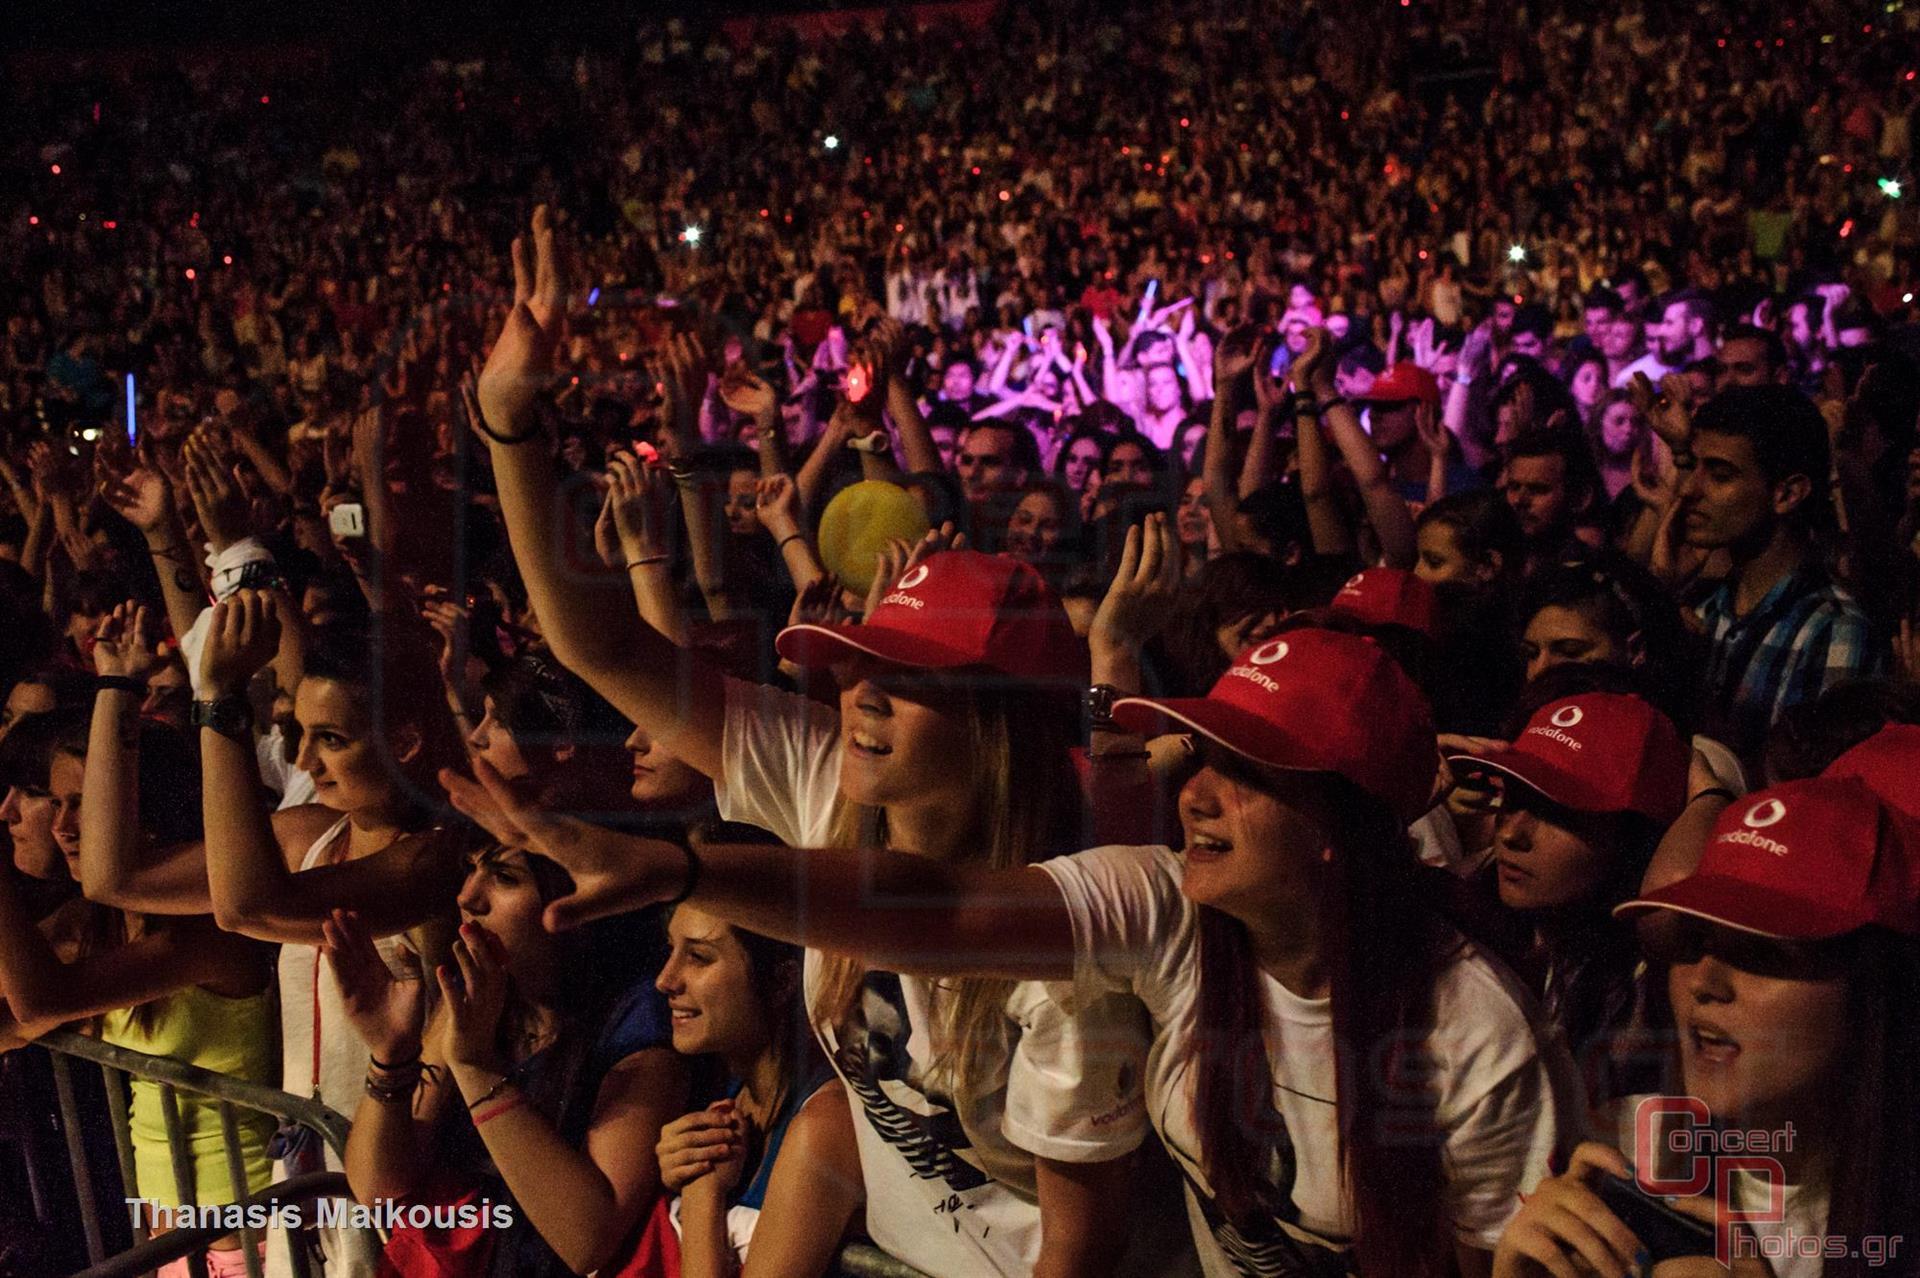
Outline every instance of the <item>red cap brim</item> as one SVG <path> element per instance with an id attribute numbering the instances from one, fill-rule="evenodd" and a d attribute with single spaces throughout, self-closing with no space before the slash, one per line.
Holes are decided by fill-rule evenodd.
<path id="1" fill-rule="evenodd" d="M 1467 770 L 1495 771 L 1513 777 L 1537 792 L 1551 802 L 1576 811 L 1597 813 L 1613 811 L 1609 799 L 1590 783 L 1533 755 L 1515 750 L 1507 750 L 1483 756 L 1466 754 L 1448 755 L 1447 762 L 1451 765 L 1459 762 Z"/>
<path id="2" fill-rule="evenodd" d="M 775 647 L 780 656 L 804 667 L 824 667 L 865 654 L 901 665 L 924 668 L 951 669 L 978 663 L 979 657 L 919 635 L 907 634 L 879 625 L 821 625 L 808 623 L 786 627 L 776 636 Z"/>
<path id="3" fill-rule="evenodd" d="M 1149 737 L 1170 732 L 1194 731 L 1264 766 L 1297 771 L 1332 771 L 1320 753 L 1262 718 L 1206 697 L 1160 701 L 1129 697 L 1115 702 L 1112 711 L 1115 721 L 1125 730 Z"/>
<path id="4" fill-rule="evenodd" d="M 1836 910 L 1828 905 L 1781 893 L 1777 888 L 1766 887 L 1721 875 L 1695 875 L 1614 907 L 1615 917 L 1652 910 L 1669 910 L 1700 918 L 1737 930 L 1770 937 L 1797 940 L 1817 940 L 1843 935 L 1865 925 L 1869 920 Z"/>

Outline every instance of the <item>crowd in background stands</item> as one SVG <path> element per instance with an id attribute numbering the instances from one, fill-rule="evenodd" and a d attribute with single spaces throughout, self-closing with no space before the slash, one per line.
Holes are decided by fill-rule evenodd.
<path id="1" fill-rule="evenodd" d="M 667 20 L 608 47 L 185 61 L 161 74 L 102 59 L 11 81 L 0 155 L 0 749 L 14 872 L 0 878 L 0 1048 L 65 1025 L 321 1100 L 356 1120 L 344 1167 L 361 1201 L 510 1202 L 513 1227 L 455 1237 L 401 1229 L 380 1261 L 352 1229 L 318 1231 L 328 1273 L 818 1273 L 852 1229 L 935 1275 L 1132 1271 L 1225 1274 L 1628 1272 L 1649 1258 L 1596 1186 L 1634 1150 L 1606 1106 L 1683 1086 L 1725 1124 L 1804 1128 L 1784 1212 L 1752 1235 L 1891 1235 L 1920 1221 L 1918 1043 L 1903 1011 L 1920 992 L 1920 847 L 1911 779 L 1920 755 L 1920 397 L 1913 150 L 1920 11 L 1901 4 L 1098 6 L 1040 0 L 930 27 L 899 11 L 831 38 Z M 243 1131 L 247 1186 L 233 1185 L 213 1108 L 186 1107 L 202 1204 L 339 1160 L 289 1132 Z M 158 1096 L 134 1089 L 142 1235 L 180 1200 Z M 1333 1062 L 1410 1034 L 1434 1050 L 1432 1089 Z M 1913 1246 L 1882 1259 L 1769 1256 L 1772 1276 L 1913 1271 Z M 1253 1061 L 1275 1079 L 1256 1113 L 1220 1089 Z M 44 1107 L 43 1067 L 11 1052 L 4 1084 Z M 52 1265 L 23 1234 L 0 1265 Z M 869 873 L 918 906 L 875 909 Z M 219 1274 L 241 1272 L 237 1235 L 210 1254 Z"/>

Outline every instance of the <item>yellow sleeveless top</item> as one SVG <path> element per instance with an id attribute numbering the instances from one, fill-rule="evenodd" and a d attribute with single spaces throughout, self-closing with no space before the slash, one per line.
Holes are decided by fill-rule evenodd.
<path id="1" fill-rule="evenodd" d="M 169 995 L 155 1006 L 151 1027 L 144 1032 L 136 1026 L 130 1009 L 104 1014 L 100 1036 L 105 1042 L 144 1053 L 172 1057 L 198 1067 L 270 1087 L 279 1083 L 278 1013 L 271 987 L 251 996 L 231 998 L 194 986 Z M 176 1095 L 194 1172 L 195 1202 L 202 1206 L 230 1203 L 271 1183 L 271 1163 L 265 1151 L 277 1123 L 271 1116 L 236 1107 L 235 1116 L 248 1185 L 238 1192 L 233 1185 L 216 1101 L 183 1092 Z M 158 1083 L 133 1079 L 130 1128 L 138 1186 L 127 1186 L 127 1193 L 173 1207 L 182 1203 L 174 1181 Z"/>

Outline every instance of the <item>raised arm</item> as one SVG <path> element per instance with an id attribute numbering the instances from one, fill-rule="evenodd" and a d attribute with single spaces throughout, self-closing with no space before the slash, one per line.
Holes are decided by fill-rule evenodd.
<path id="1" fill-rule="evenodd" d="M 577 890 L 547 906 L 546 925 L 555 930 L 674 898 L 689 887 L 699 908 L 731 923 L 791 943 L 864 958 L 880 968 L 931 975 L 984 975 L 1012 979 L 1067 979 L 1074 971 L 1071 918 L 1055 882 L 1039 868 L 994 869 L 875 849 L 794 849 L 764 846 L 702 845 L 696 856 L 673 844 L 631 836 L 524 805 L 484 761 L 474 760 L 476 779 L 445 771 L 440 777 L 455 805 L 504 843 L 546 856 L 570 871 Z"/>
<path id="2" fill-rule="evenodd" d="M 789 466 L 784 424 L 774 389 L 750 369 L 743 361 L 727 369 L 717 386 L 722 400 L 729 409 L 749 415 L 753 419 L 761 474 L 767 476 L 788 473 Z"/>
<path id="3" fill-rule="evenodd" d="M 1253 368 L 1266 344 L 1254 342 L 1250 332 L 1238 332 L 1229 335 L 1214 349 L 1214 389 L 1202 465 L 1203 484 L 1213 524 L 1226 548 L 1237 548 L 1234 518 L 1238 504 L 1234 491 L 1231 461 L 1234 441 L 1232 385 L 1242 375 Z"/>
<path id="4" fill-rule="evenodd" d="M 677 334 L 669 339 L 664 350 L 663 384 L 666 398 L 662 407 L 660 437 L 680 500 L 695 580 L 715 621 L 738 615 L 740 603 L 728 582 L 726 540 L 722 528 L 725 477 L 691 465 L 700 440 L 697 418 L 710 376 L 705 345 L 693 335 Z"/>
<path id="5" fill-rule="evenodd" d="M 90 900 L 156 914 L 204 914 L 212 911 L 203 854 L 195 846 L 151 850 L 142 836 L 138 801 L 141 692 L 134 685 L 108 686 L 96 691 L 88 746 L 89 774 L 81 799 L 80 879 Z M 166 663 L 155 647 L 148 608 L 123 603 L 103 622 L 93 651 L 97 672 L 105 678 L 142 686 Z"/>
<path id="6" fill-rule="evenodd" d="M 850 439 L 863 432 L 863 425 L 843 398 L 829 420 L 826 430 L 819 436 L 795 480 L 801 507 L 811 517 L 818 514 L 820 495 L 825 486 L 828 473 Z"/>
<path id="7" fill-rule="evenodd" d="M 1295 409 L 1296 446 L 1300 489 L 1315 552 L 1333 555 L 1351 550 L 1354 538 L 1339 508 L 1333 485 L 1333 469 L 1317 415 L 1306 401 L 1312 399 L 1318 366 L 1327 363 L 1324 333 L 1316 329 L 1308 347 L 1288 369 L 1301 405 Z"/>
<path id="8" fill-rule="evenodd" d="M 687 1064 L 669 1046 L 637 1050 L 612 1066 L 601 1082 L 583 1146 L 575 1147 L 508 1082 L 511 1063 L 499 1054 L 500 1020 L 507 983 L 505 947 L 487 932 L 467 926 L 453 948 L 453 963 L 438 968 L 444 1027 L 442 1042 L 450 1073 L 492 1161 L 525 1218 L 570 1269 L 586 1274 L 609 1264 L 659 1192 L 659 1167 L 655 1152 L 662 1126 L 686 1107 L 688 1087 Z"/>
<path id="9" fill-rule="evenodd" d="M 230 736 L 210 726 L 201 728 L 206 866 L 215 918 L 223 929 L 282 943 L 318 944 L 323 923 L 334 909 L 353 909 L 380 935 L 400 931 L 447 911 L 464 873 L 454 838 L 434 833 L 400 838 L 379 853 L 295 873 L 288 865 L 288 845 L 301 850 L 320 832 L 314 825 L 327 817 L 325 809 L 270 813 L 250 734 Z M 264 592 L 241 590 L 215 607 L 203 655 L 202 689 L 210 701 L 243 695 L 248 681 L 277 651 L 282 603 Z"/>
<path id="10" fill-rule="evenodd" d="M 1257 349 L 1252 373 L 1257 409 L 1256 425 L 1241 470 L 1238 492 L 1242 500 L 1278 477 L 1280 451 L 1276 446 L 1281 425 L 1286 421 L 1291 402 L 1285 387 L 1270 371 L 1275 339 L 1269 335 Z"/>
<path id="11" fill-rule="evenodd" d="M 802 519 L 795 486 L 790 476 L 780 475 L 761 479 L 756 487 L 756 512 L 762 525 L 775 539 L 776 546 L 796 591 L 802 591 L 826 574 Z"/>
<path id="12" fill-rule="evenodd" d="M 683 647 L 689 642 L 687 623 L 674 591 L 672 537 L 674 514 L 674 485 L 664 466 L 643 462 L 635 454 L 622 450 L 608 458 L 609 489 L 606 498 L 621 560 L 619 566 L 628 578 L 640 616 L 649 627 Z"/>
<path id="13" fill-rule="evenodd" d="M 115 456 L 104 452 L 97 454 L 101 497 L 142 534 L 162 590 L 167 619 L 176 639 L 186 635 L 206 605 L 207 585 L 203 560 L 190 546 L 167 480 L 160 470 L 136 464 L 126 454 Z"/>
<path id="14" fill-rule="evenodd" d="M 1302 360 L 1311 359 L 1311 371 L 1302 380 L 1301 389 L 1309 389 L 1319 403 L 1332 402 L 1324 415 L 1324 426 L 1358 484 L 1367 516 L 1379 541 L 1384 562 L 1391 567 L 1410 568 L 1415 560 L 1415 537 L 1412 517 L 1406 504 L 1394 488 L 1379 455 L 1350 403 L 1335 396 L 1331 358 L 1324 353 L 1315 358 L 1314 350 L 1326 351 L 1330 342 L 1324 331 L 1315 331 L 1315 345 Z"/>
<path id="15" fill-rule="evenodd" d="M 550 373 L 562 323 L 562 286 L 551 220 L 544 207 L 536 211 L 532 241 L 515 241 L 515 303 L 481 376 L 478 393 L 509 538 L 543 634 L 557 658 L 672 753 L 709 777 L 719 771 L 723 708 L 712 694 L 719 672 L 638 619 L 624 583 L 604 573 L 588 573 L 568 558 L 567 547 L 587 544 L 560 496 L 549 438 L 538 422 L 536 402 Z"/>

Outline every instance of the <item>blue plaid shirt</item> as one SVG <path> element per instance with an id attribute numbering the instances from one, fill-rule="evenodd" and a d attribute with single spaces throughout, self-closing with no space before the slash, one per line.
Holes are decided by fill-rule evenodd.
<path id="1" fill-rule="evenodd" d="M 1834 683 L 1875 673 L 1879 655 L 1871 640 L 1869 620 L 1851 595 L 1810 562 L 1784 578 L 1744 617 L 1733 612 L 1735 582 L 1729 579 L 1696 607 L 1711 645 L 1706 682 L 1709 719 L 1717 734 L 1744 757 L 1758 757 L 1770 725 L 1791 705 L 1816 697 Z"/>

